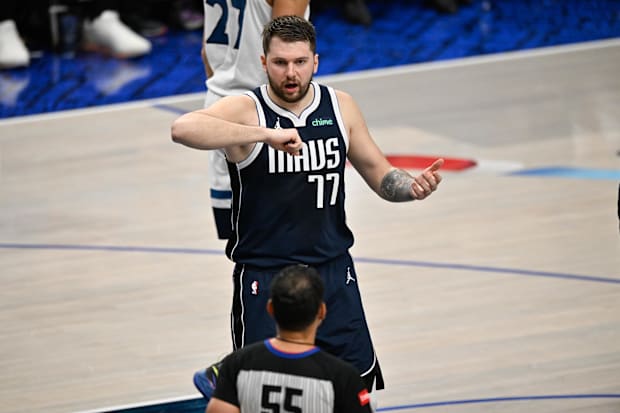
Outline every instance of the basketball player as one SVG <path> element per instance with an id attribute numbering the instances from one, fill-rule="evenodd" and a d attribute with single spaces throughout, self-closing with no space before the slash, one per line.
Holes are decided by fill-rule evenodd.
<path id="1" fill-rule="evenodd" d="M 201 54 L 205 69 L 207 90 L 204 106 L 206 108 L 224 96 L 241 94 L 266 82 L 266 76 L 261 66 L 261 35 L 264 25 L 274 17 L 282 15 L 296 15 L 308 18 L 310 13 L 309 0 L 204 0 L 204 36 Z M 231 211 L 231 190 L 227 164 L 223 150 L 215 150 L 208 153 L 208 173 L 211 202 L 218 238 L 227 240 L 232 234 Z M 198 390 L 208 399 L 212 388 L 208 375 L 216 373 L 211 370 L 214 366 L 210 366 L 206 369 L 202 368 L 194 374 L 194 383 Z"/>
<path id="2" fill-rule="evenodd" d="M 241 411 L 254 412 L 268 411 L 329 413 L 336 412 L 371 412 L 370 397 L 363 381 L 354 367 L 316 347 L 314 343 L 317 329 L 326 315 L 326 306 L 323 300 L 324 285 L 315 268 L 301 265 L 293 265 L 285 268 L 273 278 L 270 288 L 270 298 L 267 304 L 267 311 L 276 321 L 276 336 L 248 346 L 231 354 L 223 360 L 215 392 L 206 409 L 206 413 L 237 413 Z"/>
<path id="3" fill-rule="evenodd" d="M 208 107 L 223 96 L 239 95 L 267 81 L 261 66 L 261 33 L 264 26 L 274 17 L 282 15 L 296 15 L 308 18 L 310 13 L 309 0 L 204 0 L 205 23 L 204 28 L 204 39 L 201 54 L 205 68 L 207 91 L 204 107 Z M 211 201 L 218 238 L 223 239 L 229 238 L 232 230 L 230 210 L 231 206 L 231 196 L 230 181 L 225 157 L 222 151 L 210 151 L 209 155 L 208 172 Z"/>
<path id="4" fill-rule="evenodd" d="M 227 243 L 226 254 L 235 264 L 233 273 L 234 293 L 232 312 L 232 334 L 235 349 L 275 335 L 275 324 L 264 309 L 268 299 L 267 286 L 282 267 L 298 263 L 316 266 L 326 286 L 325 299 L 329 312 L 318 330 L 316 342 L 321 348 L 354 365 L 364 379 L 369 390 L 383 388 L 383 380 L 364 314 L 357 275 L 349 250 L 353 243 L 353 236 L 345 221 L 345 204 L 344 171 L 347 158 L 377 194 L 388 201 L 399 202 L 425 199 L 435 191 L 441 180 L 439 170 L 444 161 L 440 158 L 415 178 L 402 169 L 393 168 L 372 139 L 360 110 L 350 95 L 312 81 L 318 66 L 315 29 L 310 22 L 294 16 L 283 16 L 272 20 L 264 29 L 262 63 L 269 82 L 243 95 L 223 98 L 208 108 L 183 115 L 172 124 L 172 139 L 189 147 L 206 150 L 224 148 L 227 157 L 233 193 L 233 235 Z"/>

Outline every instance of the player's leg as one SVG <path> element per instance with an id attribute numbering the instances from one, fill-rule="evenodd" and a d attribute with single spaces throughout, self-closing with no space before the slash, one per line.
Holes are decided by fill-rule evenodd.
<path id="1" fill-rule="evenodd" d="M 208 175 L 210 190 L 210 197 L 217 233 L 219 239 L 228 239 L 232 234 L 231 207 L 232 195 L 229 173 L 224 151 L 222 150 L 214 150 L 208 152 Z M 220 99 L 220 96 L 208 90 L 205 97 L 204 107 L 207 108 Z"/>
<path id="2" fill-rule="evenodd" d="M 232 194 L 227 163 L 223 150 L 212 150 L 208 152 L 208 172 L 210 188 L 210 196 L 218 238 L 223 239 L 228 239 L 232 234 L 231 207 Z"/>
<path id="3" fill-rule="evenodd" d="M 267 271 L 251 269 L 244 265 L 236 264 L 233 276 L 233 302 L 231 316 L 232 336 L 234 349 L 241 348 L 249 344 L 275 336 L 275 322 L 267 312 L 266 307 L 269 297 L 269 286 L 277 271 Z"/>
<path id="4" fill-rule="evenodd" d="M 357 367 L 369 390 L 375 389 L 380 390 L 384 388 L 383 377 L 374 349 L 365 316 L 356 272 L 349 254 L 329 262 L 317 268 L 325 282 L 325 299 L 327 307 L 327 316 L 319 328 L 317 335 L 317 343 L 321 348 L 350 363 Z"/>

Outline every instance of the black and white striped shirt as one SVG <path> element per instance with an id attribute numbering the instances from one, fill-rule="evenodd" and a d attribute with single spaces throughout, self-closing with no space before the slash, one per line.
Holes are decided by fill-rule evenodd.
<path id="1" fill-rule="evenodd" d="M 321 350 L 317 347 L 301 353 L 287 353 L 274 348 L 268 340 L 245 347 L 231 354 L 224 359 L 217 382 L 214 397 L 240 407 L 241 413 L 336 413 L 371 412 L 370 397 L 358 372 L 353 366 Z"/>

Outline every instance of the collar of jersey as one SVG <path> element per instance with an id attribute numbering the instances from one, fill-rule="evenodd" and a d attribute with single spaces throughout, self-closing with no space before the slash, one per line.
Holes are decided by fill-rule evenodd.
<path id="1" fill-rule="evenodd" d="M 277 349 L 272 345 L 269 339 L 264 340 L 265 345 L 270 352 L 275 355 L 282 358 L 293 359 L 298 359 L 307 357 L 313 355 L 321 350 L 316 346 L 308 350 L 302 352 L 296 353 L 285 352 Z"/>
<path id="2" fill-rule="evenodd" d="M 302 127 L 306 125 L 306 120 L 319 106 L 321 99 L 321 90 L 318 84 L 314 81 L 310 83 L 314 90 L 314 95 L 313 100 L 301 113 L 299 117 L 294 113 L 278 105 L 272 101 L 267 91 L 267 85 L 265 84 L 261 86 L 261 93 L 268 107 L 280 116 L 290 119 L 295 127 Z"/>

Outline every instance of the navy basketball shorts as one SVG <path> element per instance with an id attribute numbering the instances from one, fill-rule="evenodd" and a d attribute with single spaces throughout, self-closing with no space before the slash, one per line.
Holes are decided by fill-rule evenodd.
<path id="1" fill-rule="evenodd" d="M 383 379 L 378 361 L 375 354 L 364 312 L 356 273 L 350 255 L 346 254 L 327 262 L 314 266 L 319 272 L 325 284 L 325 300 L 327 307 L 327 316 L 318 329 L 316 343 L 322 349 L 354 365 L 359 371 L 369 390 L 376 389 L 383 389 Z M 269 287 L 272 279 L 281 268 L 260 268 L 236 263 L 233 274 L 234 292 L 231 319 L 233 345 L 235 349 L 276 336 L 275 323 L 266 310 L 269 294 Z"/>

